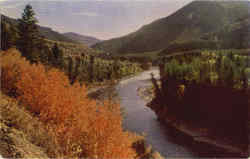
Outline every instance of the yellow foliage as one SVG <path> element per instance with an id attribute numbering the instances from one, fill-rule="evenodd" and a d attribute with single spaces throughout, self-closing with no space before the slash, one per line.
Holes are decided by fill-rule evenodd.
<path id="1" fill-rule="evenodd" d="M 179 96 L 183 96 L 185 92 L 185 85 L 179 85 L 178 88 L 177 92 Z"/>

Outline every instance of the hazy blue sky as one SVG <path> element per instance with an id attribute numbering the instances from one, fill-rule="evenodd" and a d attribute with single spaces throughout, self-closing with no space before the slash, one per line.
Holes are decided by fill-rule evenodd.
<path id="1" fill-rule="evenodd" d="M 168 16 L 191 1 L 192 0 L 0 0 L 0 12 L 6 15 L 16 18 L 20 17 L 23 9 L 26 4 L 29 3 L 33 6 L 40 24 L 51 28 L 60 32 L 74 32 L 86 35 L 94 36 L 101 39 L 108 39 L 120 36 L 122 36 L 135 31 L 144 25 L 149 23 L 157 19 Z"/>

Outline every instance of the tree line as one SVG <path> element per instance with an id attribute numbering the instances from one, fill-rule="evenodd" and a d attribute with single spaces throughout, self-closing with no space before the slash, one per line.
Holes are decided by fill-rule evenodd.
<path id="1" fill-rule="evenodd" d="M 218 51 L 203 51 L 198 53 L 174 56 L 163 60 L 160 66 L 160 86 L 153 77 L 153 81 L 155 88 L 155 97 L 149 105 L 157 114 L 160 119 L 164 120 L 168 117 L 173 117 L 177 119 L 197 126 L 198 127 L 204 127 L 210 131 L 228 138 L 235 143 L 242 143 L 237 145 L 244 149 L 248 146 L 246 142 L 247 136 L 247 131 L 246 127 L 248 120 L 248 114 L 249 84 L 248 79 L 250 76 L 250 56 L 245 54 L 237 53 L 231 50 L 227 51 L 220 50 Z"/>

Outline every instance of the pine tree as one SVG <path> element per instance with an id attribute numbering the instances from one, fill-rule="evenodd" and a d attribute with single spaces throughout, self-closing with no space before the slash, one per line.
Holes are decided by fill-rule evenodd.
<path id="1" fill-rule="evenodd" d="M 12 47 L 15 47 L 16 42 L 17 38 L 17 31 L 15 27 L 14 27 L 9 23 L 7 23 L 7 21 L 5 17 L 3 16 L 1 16 L 1 29 L 0 27 L 1 33 L 1 48 L 2 50 L 6 50 Z"/>
<path id="2" fill-rule="evenodd" d="M 57 43 L 55 43 L 52 49 L 52 57 L 50 59 L 50 63 L 53 64 L 53 65 L 58 67 L 61 68 L 63 64 L 63 54 L 61 50 L 59 48 Z"/>
<path id="3" fill-rule="evenodd" d="M 91 55 L 90 58 L 90 72 L 89 81 L 92 82 L 94 81 L 94 68 L 95 60 L 94 56 Z"/>
<path id="4" fill-rule="evenodd" d="M 72 78 L 73 78 L 73 60 L 72 57 L 68 57 L 68 60 L 69 60 L 69 64 L 68 64 L 68 76 L 69 76 L 70 81 L 72 81 Z M 71 82 L 72 83 L 72 82 Z"/>
<path id="5" fill-rule="evenodd" d="M 117 78 L 115 79 L 119 78 L 119 61 L 115 59 L 113 65 L 114 74 L 114 78 Z"/>
<path id="6" fill-rule="evenodd" d="M 75 69 L 71 80 L 71 84 L 74 84 L 76 82 L 77 78 L 79 75 L 80 67 L 81 63 L 81 60 L 78 56 L 75 61 Z"/>
<path id="7" fill-rule="evenodd" d="M 37 62 L 39 59 L 39 51 L 42 47 L 43 42 L 42 41 L 42 37 L 39 33 L 37 25 L 38 21 L 35 17 L 35 13 L 31 5 L 27 4 L 22 14 L 22 18 L 20 19 L 18 19 L 18 26 L 20 38 L 18 40 L 18 49 L 23 53 L 21 54 L 32 62 Z"/>
<path id="8" fill-rule="evenodd" d="M 9 30 L 9 29 L 6 23 L 2 22 L 1 25 L 1 31 L 2 29 L 1 36 L 1 49 L 4 50 L 8 50 L 6 49 L 10 48 L 9 39 L 10 36 L 8 35 L 10 35 Z"/>

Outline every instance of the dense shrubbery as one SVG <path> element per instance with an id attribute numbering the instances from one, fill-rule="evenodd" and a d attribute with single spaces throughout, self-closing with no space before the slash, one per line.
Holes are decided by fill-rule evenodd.
<path id="1" fill-rule="evenodd" d="M 231 139 L 238 142 L 240 141 L 244 146 L 247 131 L 246 129 L 246 125 L 248 114 L 248 80 L 250 67 L 249 63 L 250 59 L 249 56 L 242 55 L 231 52 L 215 51 L 205 51 L 199 54 L 195 54 L 181 55 L 166 59 L 160 68 L 161 78 L 161 87 L 159 88 L 155 82 L 155 86 L 157 87 L 156 96 L 151 103 L 151 108 L 156 111 L 160 118 L 165 118 L 169 116 L 175 116 L 181 120 L 189 121 L 194 124 L 200 124 L 210 128 L 226 136 L 235 137 Z"/>
<path id="2" fill-rule="evenodd" d="M 118 104 L 109 101 L 105 101 L 101 104 L 97 104 L 96 101 L 86 98 L 86 88 L 77 82 L 72 85 L 66 75 L 58 70 L 44 67 L 42 64 L 31 64 L 23 58 L 21 56 L 16 50 L 12 49 L 5 52 L 1 52 L 1 66 L 2 70 L 1 83 L 2 88 L 1 89 L 4 93 L 17 98 L 23 105 L 27 106 L 27 109 L 35 115 L 48 127 L 53 128 L 56 134 L 56 139 L 61 147 L 61 152 L 64 156 L 69 157 L 109 158 L 135 158 L 137 154 L 135 150 L 132 148 L 132 144 L 141 138 L 132 133 L 123 131 L 122 126 L 122 118 L 120 112 L 120 108 Z"/>
<path id="3" fill-rule="evenodd" d="M 161 70 L 162 74 L 165 78 L 173 78 L 179 81 L 188 82 L 192 81 L 198 83 L 209 83 L 214 85 L 218 84 L 219 85 L 224 85 L 228 87 L 243 88 L 246 83 L 247 74 L 249 74 L 250 68 L 250 57 L 237 54 L 233 54 L 232 52 L 214 51 L 203 51 L 202 53 L 198 54 L 179 56 L 173 58 L 165 63 Z"/>

